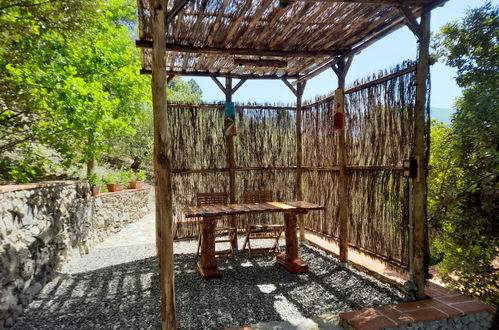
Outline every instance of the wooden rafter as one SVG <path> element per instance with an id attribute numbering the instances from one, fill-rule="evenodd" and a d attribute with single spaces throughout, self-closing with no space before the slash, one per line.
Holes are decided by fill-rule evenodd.
<path id="1" fill-rule="evenodd" d="M 307 51 L 296 51 L 274 50 L 246 49 L 242 48 L 236 49 L 231 49 L 211 47 L 196 47 L 171 43 L 166 43 L 166 51 L 201 54 L 221 55 L 260 56 L 285 57 L 325 57 L 336 56 L 342 54 L 342 51 L 335 50 Z M 152 48 L 154 42 L 147 40 L 136 40 L 136 47 L 143 48 Z"/>
<path id="2" fill-rule="evenodd" d="M 400 6 L 424 6 L 431 2 L 431 0 L 283 0 L 282 2 L 288 3 L 301 2 L 320 2 L 341 3 L 360 4 L 377 5 Z"/>
<path id="3" fill-rule="evenodd" d="M 420 25 L 417 21 L 416 18 L 412 12 L 412 11 L 407 9 L 407 8 L 402 7 L 399 9 L 404 16 L 405 16 L 406 24 L 409 28 L 416 36 L 419 40 L 421 38 L 422 34 L 422 29 Z"/>
<path id="4" fill-rule="evenodd" d="M 237 58 L 233 60 L 235 65 L 243 66 L 247 66 L 268 67 L 277 67 L 279 68 L 288 66 L 286 61 L 278 60 L 270 60 L 262 59 L 258 60 L 248 59 L 239 59 Z"/>
<path id="5" fill-rule="evenodd" d="M 189 2 L 191 0 L 178 0 L 178 1 L 174 3 L 172 10 L 169 11 L 167 15 L 167 21 L 170 22 L 174 17 L 178 15 L 181 10 L 185 8 L 185 7 Z"/>
<path id="6" fill-rule="evenodd" d="M 193 72 L 185 71 L 168 71 L 166 72 L 168 75 L 181 76 L 204 77 L 226 77 L 238 79 L 260 79 L 264 80 L 275 79 L 298 79 L 302 76 L 294 74 L 295 75 L 287 74 L 282 75 L 272 74 L 265 74 L 261 75 L 255 74 L 238 74 L 223 72 L 209 72 L 191 71 Z M 141 69 L 139 74 L 151 74 L 153 71 L 146 69 Z"/>

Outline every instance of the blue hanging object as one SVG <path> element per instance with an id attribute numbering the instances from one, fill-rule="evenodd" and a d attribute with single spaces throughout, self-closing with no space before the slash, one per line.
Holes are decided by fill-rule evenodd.
<path id="1" fill-rule="evenodd" d="M 233 102 L 226 102 L 225 104 L 224 125 L 224 134 L 227 136 L 235 136 L 236 134 L 235 117 L 235 107 Z"/>
<path id="2" fill-rule="evenodd" d="M 235 117 L 235 107 L 234 102 L 226 102 L 225 105 L 225 117 Z"/>

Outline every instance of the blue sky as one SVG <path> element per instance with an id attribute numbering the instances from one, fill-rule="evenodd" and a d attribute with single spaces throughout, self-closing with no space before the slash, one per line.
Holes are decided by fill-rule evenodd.
<path id="1" fill-rule="evenodd" d="M 395 65 L 407 59 L 415 59 L 417 54 L 417 46 L 416 39 L 412 33 L 407 27 L 403 27 L 363 51 L 354 58 L 346 79 L 348 84 L 359 78 Z M 439 62 L 431 67 L 431 106 L 434 110 L 432 116 L 446 122 L 450 113 L 449 109 L 453 108 L 455 98 L 460 95 L 460 90 L 454 80 L 455 70 Z M 244 102 L 295 103 L 295 97 L 282 81 L 252 80 L 245 83 L 233 96 L 233 100 L 237 102 Z M 485 1 L 483 0 L 450 0 L 445 5 L 432 11 L 431 20 L 431 32 L 436 34 L 441 26 L 452 20 L 460 20 L 465 14 L 465 10 L 471 7 L 480 7 Z M 337 79 L 334 72 L 330 69 L 308 81 L 304 94 L 304 99 L 314 99 L 318 95 L 328 94 L 337 87 Z M 203 91 L 203 100 L 207 102 L 224 100 L 226 98 L 210 78 L 195 78 Z"/>

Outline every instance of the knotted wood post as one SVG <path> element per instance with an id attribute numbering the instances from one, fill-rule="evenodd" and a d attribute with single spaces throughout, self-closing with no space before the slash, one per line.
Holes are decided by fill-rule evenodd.
<path id="1" fill-rule="evenodd" d="M 338 206 L 339 210 L 340 230 L 339 237 L 340 259 L 341 262 L 348 262 L 348 256 L 349 234 L 349 228 L 348 224 L 350 203 L 349 200 L 349 189 L 348 166 L 347 161 L 348 159 L 346 141 L 345 122 L 345 109 L 344 105 L 345 101 L 344 93 L 345 87 L 345 78 L 351 63 L 352 56 L 345 61 L 345 59 L 341 59 L 337 64 L 332 66 L 338 78 L 338 88 L 335 92 L 334 104 L 335 114 L 340 114 L 341 122 L 337 128 L 338 134 L 338 161 L 340 169 L 339 178 L 339 194 L 338 198 L 339 204 Z"/>
<path id="2" fill-rule="evenodd" d="M 154 126 L 154 161 L 155 183 L 156 217 L 156 243 L 160 269 L 161 308 L 162 324 L 162 330 L 176 329 L 175 287 L 174 282 L 173 247 L 172 189 L 171 184 L 171 168 L 167 142 L 167 118 L 166 113 L 167 109 L 166 88 L 166 65 L 164 60 L 166 36 L 166 21 L 167 1 L 159 0 L 151 0 L 151 19 L 153 44 L 152 53 L 152 91 Z"/>
<path id="3" fill-rule="evenodd" d="M 229 134 L 230 135 L 226 135 L 227 161 L 227 166 L 229 170 L 229 198 L 231 204 L 236 204 L 236 197 L 235 162 L 235 157 L 234 136 Z M 225 90 L 226 102 L 232 102 L 232 96 L 233 92 L 232 85 L 232 78 L 225 78 Z M 237 231 L 236 232 L 233 239 L 232 244 L 233 249 L 238 250 Z M 231 227 L 236 227 L 236 219 L 235 215 L 230 215 L 230 223 Z"/>
<path id="4" fill-rule="evenodd" d="M 425 134 L 426 130 L 425 110 L 426 106 L 427 79 L 428 75 L 429 59 L 430 27 L 430 12 L 423 12 L 421 16 L 420 29 L 421 33 L 419 37 L 419 52 L 416 76 L 416 97 L 414 121 L 414 144 L 413 155 L 418 161 L 418 175 L 413 184 L 413 210 L 414 232 L 414 241 L 413 245 L 414 253 L 414 279 L 417 289 L 416 295 L 418 299 L 425 299 L 426 266 L 425 257 L 427 249 L 427 243 L 426 214 L 427 210 L 426 189 L 427 163 Z"/>
<path id="5" fill-rule="evenodd" d="M 303 200 L 302 176 L 303 170 L 303 163 L 302 140 L 302 98 L 305 87 L 306 82 L 297 84 L 296 95 L 297 99 L 296 110 L 296 159 L 297 163 L 296 176 L 296 188 L 295 195 L 298 202 Z M 300 214 L 298 217 L 299 223 L 299 236 L 300 240 L 304 240 L 305 236 L 304 215 Z"/>

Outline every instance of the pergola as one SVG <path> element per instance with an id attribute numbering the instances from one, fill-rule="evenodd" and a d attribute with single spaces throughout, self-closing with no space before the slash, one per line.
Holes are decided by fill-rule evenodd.
<path id="1" fill-rule="evenodd" d="M 159 253 L 163 329 L 176 329 L 173 248 L 172 181 L 171 157 L 167 150 L 167 131 L 168 127 L 166 89 L 167 81 L 174 76 L 192 76 L 211 77 L 225 94 L 227 103 L 232 101 L 232 94 L 248 79 L 271 79 L 282 80 L 296 96 L 296 200 L 302 200 L 303 154 L 301 144 L 302 96 L 307 80 L 332 67 L 338 78 L 338 87 L 334 95 L 334 113 L 344 114 L 345 94 L 345 77 L 353 57 L 364 49 L 402 26 L 408 26 L 418 39 L 419 47 L 416 71 L 416 97 L 414 113 L 414 141 L 411 156 L 417 163 L 417 175 L 412 186 L 412 215 L 414 226 L 413 255 L 414 280 L 419 300 L 425 298 L 426 200 L 426 168 L 425 113 L 429 59 L 430 11 L 447 0 L 178 0 L 169 2 L 164 0 L 138 0 L 140 33 L 136 45 L 142 48 L 142 73 L 152 74 L 152 83 L 154 118 L 154 159 L 156 186 L 156 212 L 157 248 Z M 348 259 L 348 219 L 349 213 L 347 149 L 345 145 L 345 127 L 338 130 L 339 181 L 340 258 L 345 263 Z M 230 199 L 233 204 L 236 198 L 235 183 L 234 136 L 228 134 L 226 141 Z M 225 85 L 219 82 L 218 77 L 225 77 Z M 241 79 L 234 87 L 232 79 Z"/>

